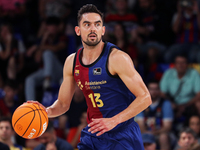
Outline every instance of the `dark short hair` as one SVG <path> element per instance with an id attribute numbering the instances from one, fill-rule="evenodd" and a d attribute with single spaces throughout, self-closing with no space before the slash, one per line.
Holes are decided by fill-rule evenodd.
<path id="1" fill-rule="evenodd" d="M 178 57 L 184 58 L 188 63 L 188 57 L 184 54 L 178 54 L 174 59 L 174 63 Z"/>
<path id="2" fill-rule="evenodd" d="M 152 80 L 148 81 L 147 86 L 149 89 L 149 85 L 152 84 L 157 84 L 160 88 L 159 81 L 155 79 L 150 79 Z"/>
<path id="3" fill-rule="evenodd" d="M 91 4 L 87 4 L 83 6 L 82 6 L 78 12 L 77 20 L 79 25 L 80 20 L 81 22 L 82 16 L 83 14 L 88 13 L 95 13 L 99 14 L 102 20 L 103 20 L 103 13 L 99 11 L 95 5 Z"/>
<path id="4" fill-rule="evenodd" d="M 154 83 L 159 85 L 159 81 L 155 79 L 151 79 L 148 83 L 148 85 L 152 83 Z"/>
<path id="5" fill-rule="evenodd" d="M 198 135 L 194 132 L 196 131 L 194 131 L 190 128 L 188 127 L 184 127 L 186 128 L 182 128 L 179 133 L 179 140 L 180 138 L 182 133 L 185 133 L 190 134 L 196 139 L 198 139 Z"/>
<path id="6" fill-rule="evenodd" d="M 196 117 L 200 119 L 200 115 L 197 114 L 193 112 L 194 113 L 190 114 L 192 115 L 186 118 L 185 126 L 188 126 L 189 128 L 191 118 L 194 117 Z M 196 110 L 195 109 L 195 111 L 196 111 Z"/>
<path id="7" fill-rule="evenodd" d="M 9 122 L 10 125 L 13 130 L 11 119 L 12 118 L 8 117 L 2 116 L 4 117 L 0 117 L 0 123 L 3 122 Z"/>

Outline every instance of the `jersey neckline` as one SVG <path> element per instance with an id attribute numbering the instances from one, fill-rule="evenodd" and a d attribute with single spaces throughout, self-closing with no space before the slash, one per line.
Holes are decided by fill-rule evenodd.
<path id="1" fill-rule="evenodd" d="M 102 51 L 99 57 L 92 63 L 88 65 L 83 64 L 81 58 L 81 53 L 82 53 L 84 48 L 81 49 L 78 57 L 79 57 L 79 61 L 82 66 L 87 68 L 91 67 L 97 63 L 103 55 L 107 44 L 107 42 L 104 42 L 104 46 Z"/>

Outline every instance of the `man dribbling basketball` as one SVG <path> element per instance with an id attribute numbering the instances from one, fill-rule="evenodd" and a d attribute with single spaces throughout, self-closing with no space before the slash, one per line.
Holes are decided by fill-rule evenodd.
<path id="1" fill-rule="evenodd" d="M 75 27 L 76 34 L 81 37 L 83 48 L 79 49 L 76 54 L 70 55 L 66 60 L 63 71 L 63 82 L 61 85 L 58 98 L 53 105 L 47 108 L 48 117 L 56 117 L 64 113 L 69 109 L 72 97 L 74 93 L 76 84 L 77 84 L 84 94 L 88 105 L 87 116 L 88 126 L 83 129 L 81 135 L 81 141 L 78 145 L 79 150 L 89 150 L 96 149 L 115 150 L 113 149 L 122 150 L 140 150 L 144 149 L 138 124 L 134 121 L 134 117 L 139 113 L 148 107 L 151 103 L 151 99 L 148 91 L 140 76 L 136 71 L 130 57 L 125 53 L 120 50 L 114 45 L 108 42 L 103 42 L 102 37 L 105 32 L 105 28 L 103 25 L 103 15 L 94 5 L 88 4 L 81 8 L 78 13 L 78 26 Z"/>

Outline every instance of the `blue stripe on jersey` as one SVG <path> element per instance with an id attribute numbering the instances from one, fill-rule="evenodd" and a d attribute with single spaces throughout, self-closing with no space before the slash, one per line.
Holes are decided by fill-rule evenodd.
<path id="1" fill-rule="evenodd" d="M 130 104 L 135 98 L 135 97 L 129 90 L 119 77 L 115 77 L 110 75 L 107 71 L 107 60 L 109 56 L 110 52 L 113 47 L 117 48 L 118 47 L 114 45 L 108 42 L 107 42 L 105 46 L 105 49 L 103 55 L 99 59 L 94 65 L 89 67 L 89 79 L 90 89 L 92 89 L 94 93 L 96 103 L 99 107 L 99 109 L 105 119 L 106 118 L 112 117 L 127 108 Z"/>
<path id="2" fill-rule="evenodd" d="M 187 41 L 188 42 L 189 41 L 189 36 L 190 36 L 190 29 L 187 29 L 185 30 L 184 41 Z M 187 22 L 187 21 L 186 21 Z M 188 23 L 187 24 L 188 24 Z"/>

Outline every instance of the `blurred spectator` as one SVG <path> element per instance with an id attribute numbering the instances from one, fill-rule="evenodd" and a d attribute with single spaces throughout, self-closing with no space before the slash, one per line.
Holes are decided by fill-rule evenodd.
<path id="1" fill-rule="evenodd" d="M 199 115 L 200 117 L 200 101 L 196 101 L 193 105 L 190 106 L 188 111 L 189 113 L 190 111 L 189 116 L 188 118 L 193 115 Z"/>
<path id="2" fill-rule="evenodd" d="M 175 58 L 175 67 L 166 71 L 163 76 L 160 83 L 161 90 L 164 97 L 170 97 L 173 103 L 173 106 L 176 112 L 176 117 L 181 117 L 183 112 L 186 111 L 186 108 L 191 105 L 195 103 L 196 101 L 200 100 L 200 78 L 199 73 L 195 70 L 191 68 L 188 68 L 188 64 L 187 59 L 184 55 L 180 55 Z"/>
<path id="3" fill-rule="evenodd" d="M 173 1 L 175 0 L 156 0 L 157 7 L 158 6 L 161 10 L 162 8 L 164 12 L 165 11 L 167 10 L 167 11 L 171 17 L 170 17 L 171 19 L 174 13 L 175 11 L 176 13 L 176 8 L 177 0 Z"/>
<path id="4" fill-rule="evenodd" d="M 13 140 L 15 139 L 14 136 L 14 131 L 12 127 L 11 119 L 9 118 L 4 117 L 0 118 L 0 142 L 1 142 L 8 145 L 10 148 L 10 150 L 27 150 L 20 145 L 14 143 Z"/>
<path id="5" fill-rule="evenodd" d="M 154 47 L 150 47 L 147 51 L 147 54 L 144 56 L 142 57 L 144 58 L 142 62 L 139 63 L 139 68 L 138 70 L 141 75 L 142 76 L 145 83 L 147 83 L 152 80 L 155 79 L 159 81 L 161 79 L 163 71 L 162 66 L 163 65 L 161 61 L 162 57 L 160 57 L 159 51 L 158 49 Z"/>
<path id="6" fill-rule="evenodd" d="M 0 14 L 1 18 L 2 16 L 6 17 L 7 16 L 12 17 L 17 14 L 18 15 L 24 12 L 25 10 L 24 6 L 25 0 L 12 0 L 8 1 L 4 0 L 1 0 L 0 3 L 0 12 L 1 16 Z"/>
<path id="7" fill-rule="evenodd" d="M 2 24 L 0 30 L 0 72 L 2 76 L 4 81 L 8 78 L 9 79 L 15 79 L 17 78 L 17 74 L 23 69 L 24 63 L 23 55 L 25 51 L 25 47 L 22 40 L 16 39 L 13 34 L 12 31 L 12 27 L 8 24 Z"/>
<path id="8" fill-rule="evenodd" d="M 107 0 L 106 3 L 106 13 L 113 13 L 114 12 L 116 8 L 114 4 L 116 1 L 117 0 Z M 128 5 L 128 9 L 131 10 L 135 5 L 137 1 L 138 0 L 127 0 Z"/>
<path id="9" fill-rule="evenodd" d="M 2 23 L 9 22 L 13 27 L 14 33 L 18 33 L 22 34 L 23 38 L 26 40 L 28 37 L 28 33 L 29 35 L 31 31 L 30 24 L 26 15 L 26 1 L 29 1 L 27 0 L 8 0 L 10 1 L 5 0 L 1 0 L 0 3 L 0 24 Z"/>
<path id="10" fill-rule="evenodd" d="M 1 73 L 0 74 L 0 94 L 1 92 L 4 84 Z"/>
<path id="11" fill-rule="evenodd" d="M 113 43 L 119 47 L 120 49 L 128 54 L 129 54 L 129 55 L 132 59 L 134 61 L 134 65 L 137 66 L 137 50 L 136 46 L 130 43 L 129 43 L 128 39 L 128 35 L 124 25 L 121 23 L 117 23 L 114 27 L 114 33 L 113 31 L 114 36 L 113 39 Z"/>
<path id="12" fill-rule="evenodd" d="M 78 127 L 73 127 L 69 129 L 69 132 L 67 137 L 67 141 L 71 144 L 73 148 L 77 148 L 77 145 L 80 141 L 80 137 L 82 129 L 87 126 L 87 111 L 83 111 L 81 115 L 80 121 L 80 125 L 79 123 Z"/>
<path id="13" fill-rule="evenodd" d="M 16 97 L 17 93 L 17 90 L 18 86 L 16 82 L 12 80 L 8 80 L 5 85 L 4 88 L 4 90 L 5 94 L 3 98 L 0 98 L 0 110 L 2 111 L 2 115 L 5 116 L 7 116 L 12 117 L 10 116 L 14 113 L 15 109 L 19 106 L 19 104 Z"/>
<path id="14" fill-rule="evenodd" d="M 183 128 L 180 132 L 179 137 L 178 144 L 175 149 L 176 150 L 199 150 L 200 148 L 200 146 L 197 141 L 197 136 L 196 134 L 192 129 L 188 128 Z"/>
<path id="15" fill-rule="evenodd" d="M 190 128 L 197 134 L 198 138 L 198 143 L 200 143 L 200 119 L 199 115 L 192 115 L 189 119 L 189 120 L 188 124 L 189 122 L 188 127 Z"/>
<path id="16" fill-rule="evenodd" d="M 26 100 L 35 100 L 36 96 L 35 88 L 42 85 L 45 90 L 49 88 L 54 84 L 59 84 L 60 81 L 62 77 L 62 67 L 67 55 L 66 49 L 67 43 L 66 45 L 67 41 L 66 36 L 60 33 L 60 19 L 55 17 L 50 17 L 46 19 L 45 26 L 44 30 L 42 30 L 41 38 L 39 40 L 38 44 L 33 45 L 27 52 L 27 56 L 31 56 L 34 55 L 35 61 L 41 64 L 42 68 L 41 68 L 37 71 L 27 77 L 25 83 L 25 92 Z"/>
<path id="17" fill-rule="evenodd" d="M 34 139 L 26 139 L 25 144 L 25 148 L 26 146 L 28 150 L 30 150 L 28 149 L 32 150 L 36 147 L 41 144 L 41 143 L 38 138 Z"/>
<path id="18" fill-rule="evenodd" d="M 49 17 L 57 17 L 63 19 L 67 17 L 70 13 L 71 8 L 70 7 L 70 0 L 39 0 L 39 9 L 40 17 L 43 19 L 45 19 Z"/>
<path id="19" fill-rule="evenodd" d="M 0 143 L 0 149 L 3 150 L 10 150 L 10 148 L 5 144 L 1 142 Z"/>
<path id="20" fill-rule="evenodd" d="M 139 0 L 139 5 L 137 8 L 136 12 L 138 20 L 139 26 L 137 27 L 136 34 L 134 33 L 136 32 L 132 32 L 132 36 L 136 38 L 135 40 L 137 41 L 141 54 L 146 54 L 148 49 L 152 47 L 157 48 L 162 55 L 164 53 L 166 49 L 166 45 L 170 44 L 171 37 L 170 36 L 170 30 L 169 25 L 170 23 L 168 14 L 166 10 L 161 9 L 156 5 L 155 0 Z"/>
<path id="21" fill-rule="evenodd" d="M 70 128 L 75 127 L 79 127 L 77 126 L 81 124 L 80 120 L 83 110 L 87 110 L 87 107 L 84 95 L 83 94 L 83 93 L 77 85 L 75 91 L 75 92 L 71 102 L 70 108 L 69 109 L 66 113 L 67 117 L 68 115 L 68 120 L 69 126 Z"/>
<path id="22" fill-rule="evenodd" d="M 142 133 L 150 133 L 158 137 L 158 143 L 160 147 L 161 150 L 166 149 L 166 150 L 170 150 L 172 148 L 170 147 L 174 141 L 172 140 L 176 138 L 174 138 L 171 131 L 172 131 L 173 113 L 172 107 L 170 102 L 166 100 L 161 98 L 160 95 L 159 83 L 155 81 L 150 81 L 147 86 L 151 96 L 152 102 L 152 104 L 145 110 L 139 114 L 137 116 L 137 122 L 140 127 Z"/>
<path id="23" fill-rule="evenodd" d="M 105 25 L 108 31 L 108 32 L 112 32 L 114 29 L 114 25 L 118 22 L 122 22 L 125 27 L 127 31 L 128 32 L 132 31 L 131 30 L 136 28 L 137 18 L 135 14 L 131 13 L 128 7 L 128 0 L 115 0 L 113 3 L 113 4 L 115 7 L 115 12 L 111 13 L 107 13 L 105 17 Z"/>
<path id="24" fill-rule="evenodd" d="M 54 126 L 56 133 L 56 134 L 59 138 L 66 139 L 68 129 L 67 126 L 68 119 L 66 115 L 62 115 L 58 117 L 59 118 L 54 119 Z"/>
<path id="25" fill-rule="evenodd" d="M 29 40 L 27 41 L 26 42 L 26 46 L 29 47 L 31 46 L 29 45 L 32 45 L 36 34 L 40 25 L 39 11 L 37 10 L 39 10 L 38 6 L 39 8 L 38 2 L 39 4 L 39 0 L 26 0 L 26 15 L 30 24 L 31 32 L 27 33 L 30 35 L 31 33 L 31 36 L 29 36 Z"/>
<path id="26" fill-rule="evenodd" d="M 144 148 L 144 150 L 156 150 L 156 140 L 153 134 L 148 133 L 144 133 L 143 132 L 142 137 Z"/>
<path id="27" fill-rule="evenodd" d="M 65 35 L 67 36 L 68 40 L 68 45 L 67 49 L 69 49 L 67 51 L 68 55 L 69 55 L 76 52 L 77 48 L 77 45 L 81 45 L 79 44 L 81 43 L 77 42 L 76 41 L 77 36 L 75 36 L 75 32 L 74 27 L 71 23 L 67 23 L 65 27 Z"/>
<path id="28" fill-rule="evenodd" d="M 188 56 L 189 63 L 190 62 L 196 62 L 197 60 L 197 52 L 199 52 L 200 54 L 200 46 L 198 45 L 199 41 L 200 23 L 200 13 L 197 2 L 199 2 L 195 0 L 179 0 L 177 4 L 177 11 L 174 16 L 172 22 L 172 28 L 174 32 L 176 35 L 176 44 L 171 46 L 168 50 L 165 55 L 165 61 L 168 63 L 172 63 L 176 55 L 180 54 L 184 54 Z"/>
<path id="29" fill-rule="evenodd" d="M 41 144 L 35 148 L 33 149 L 36 150 L 73 150 L 72 146 L 66 141 L 57 137 L 54 129 L 53 124 L 50 120 L 48 126 L 46 130 L 39 138 L 39 141 L 43 144 Z"/>

